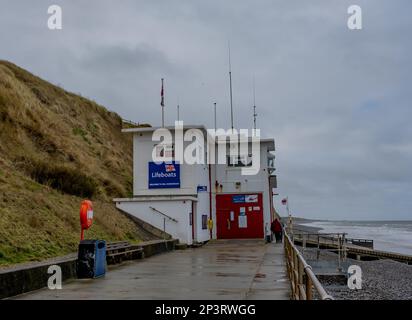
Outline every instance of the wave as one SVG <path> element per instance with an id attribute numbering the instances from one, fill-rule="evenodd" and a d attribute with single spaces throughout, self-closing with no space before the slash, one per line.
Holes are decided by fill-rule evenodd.
<path id="1" fill-rule="evenodd" d="M 302 223 L 301 225 L 320 228 L 320 232 L 335 233 L 347 233 L 347 237 L 352 238 L 357 238 L 370 239 L 374 240 L 374 249 L 379 250 L 388 251 L 411 255 L 412 255 L 412 221 L 316 221 L 312 222 Z"/>

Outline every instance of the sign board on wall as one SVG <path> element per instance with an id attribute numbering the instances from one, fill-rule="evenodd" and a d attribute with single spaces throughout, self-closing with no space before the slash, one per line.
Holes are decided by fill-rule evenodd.
<path id="1" fill-rule="evenodd" d="M 245 195 L 233 195 L 232 198 L 232 202 L 235 203 L 244 203 L 245 201 Z"/>
<path id="2" fill-rule="evenodd" d="M 207 186 L 199 186 L 201 185 L 197 186 L 197 192 L 207 192 Z"/>
<path id="3" fill-rule="evenodd" d="M 149 189 L 172 188 L 180 188 L 180 164 L 173 161 L 169 163 L 161 163 L 157 164 L 154 162 L 149 162 L 148 167 L 149 165 L 149 171 L 148 184 Z"/>
<path id="4" fill-rule="evenodd" d="M 247 216 L 243 215 L 239 215 L 238 220 L 238 227 L 241 228 L 247 228 Z"/>
<path id="5" fill-rule="evenodd" d="M 256 194 L 252 195 L 246 195 L 245 198 L 245 202 L 250 203 L 254 203 L 258 202 L 258 195 Z"/>
<path id="6" fill-rule="evenodd" d="M 251 195 L 233 195 L 232 198 L 232 203 L 257 203 L 258 201 L 258 194 L 253 194 Z"/>
<path id="7" fill-rule="evenodd" d="M 246 208 L 244 207 L 240 207 L 240 210 L 239 215 L 242 216 L 246 215 Z"/>

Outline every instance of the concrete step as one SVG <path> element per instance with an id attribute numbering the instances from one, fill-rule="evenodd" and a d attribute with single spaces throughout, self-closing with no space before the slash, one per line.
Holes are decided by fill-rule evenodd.
<path id="1" fill-rule="evenodd" d="M 188 245 L 185 243 L 179 243 L 175 245 L 175 250 L 184 250 L 188 248 Z"/>

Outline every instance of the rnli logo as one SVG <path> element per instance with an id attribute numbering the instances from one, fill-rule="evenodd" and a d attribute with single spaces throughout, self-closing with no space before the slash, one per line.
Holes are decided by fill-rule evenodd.
<path id="1" fill-rule="evenodd" d="M 176 170 L 174 164 L 166 164 L 165 167 L 166 172 L 175 172 Z"/>

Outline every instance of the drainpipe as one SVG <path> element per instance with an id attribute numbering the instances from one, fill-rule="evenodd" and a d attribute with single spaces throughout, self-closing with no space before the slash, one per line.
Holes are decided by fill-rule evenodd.
<path id="1" fill-rule="evenodd" d="M 269 189 L 270 211 L 270 222 L 272 222 L 273 221 L 275 217 L 273 199 L 273 194 L 270 182 L 270 174 L 268 178 Z"/>
<path id="2" fill-rule="evenodd" d="M 194 245 L 195 241 L 195 227 L 198 227 L 196 226 L 195 225 L 195 212 L 194 214 L 195 205 L 193 199 L 191 202 L 191 209 L 192 213 L 191 211 L 192 228 L 192 245 Z"/>
<path id="3" fill-rule="evenodd" d="M 212 220 L 212 191 L 211 174 L 211 165 L 209 162 L 209 210 L 210 214 L 209 215 L 209 219 Z M 211 228 L 210 231 L 210 239 L 212 239 L 213 233 Z"/>

